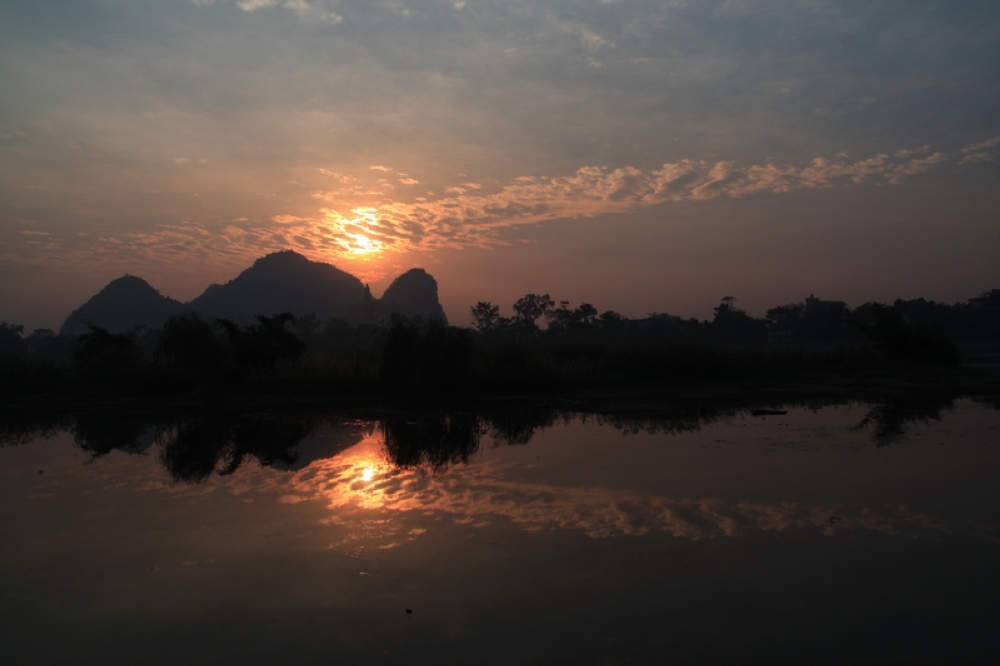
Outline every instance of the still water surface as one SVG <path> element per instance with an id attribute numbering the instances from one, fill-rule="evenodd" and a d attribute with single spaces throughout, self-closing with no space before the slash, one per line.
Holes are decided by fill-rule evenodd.
<path id="1" fill-rule="evenodd" d="M 380 420 L 274 416 L 87 417 L 50 423 L 45 431 L 8 425 L 0 452 L 0 586 L 3 664 L 80 663 L 457 663 L 994 663 L 1000 643 L 1000 411 L 990 404 L 961 400 L 942 404 L 789 406 L 785 415 L 755 416 L 747 409 L 633 420 L 547 413 L 435 414 Z"/>

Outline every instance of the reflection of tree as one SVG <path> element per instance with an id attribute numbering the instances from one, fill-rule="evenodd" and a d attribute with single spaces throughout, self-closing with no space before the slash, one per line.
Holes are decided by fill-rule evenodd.
<path id="1" fill-rule="evenodd" d="M 217 464 L 224 454 L 228 444 L 228 428 L 225 420 L 218 418 L 209 418 L 201 421 L 183 422 L 164 434 L 162 451 L 160 457 L 162 463 L 174 479 L 195 483 L 203 481 L 215 470 Z"/>
<path id="2" fill-rule="evenodd" d="M 702 426 L 707 425 L 716 421 L 734 416 L 740 410 L 730 407 L 720 407 L 712 408 L 705 406 L 655 415 L 631 415 L 607 414 L 598 416 L 598 423 L 607 424 L 622 432 L 630 434 L 637 434 L 641 432 L 652 434 L 662 433 L 669 434 L 700 430 Z"/>
<path id="3" fill-rule="evenodd" d="M 308 420 L 259 417 L 238 417 L 215 415 L 198 419 L 184 420 L 166 432 L 162 441 L 161 461 L 175 480 L 199 483 L 216 471 L 221 475 L 233 474 L 249 456 L 255 458 L 264 466 L 278 463 L 293 464 L 298 454 L 292 449 L 313 430 L 313 426 Z"/>
<path id="4" fill-rule="evenodd" d="M 102 414 L 80 414 L 76 416 L 72 430 L 76 444 L 96 458 L 105 455 L 115 449 L 129 450 L 134 448 L 142 434 L 150 428 L 149 416 L 139 414 L 117 413 L 104 413 Z"/>
<path id="5" fill-rule="evenodd" d="M 381 422 L 387 456 L 392 464 L 401 468 L 427 467 L 434 471 L 442 471 L 450 465 L 468 462 L 480 447 L 482 436 L 487 435 L 498 445 L 526 445 L 537 431 L 551 426 L 562 414 L 550 408 L 536 407 L 509 408 L 478 413 L 454 413 L 386 419 Z"/>
<path id="6" fill-rule="evenodd" d="M 262 465 L 269 466 L 275 463 L 293 464 L 298 457 L 298 452 L 291 450 L 313 430 L 313 425 L 305 419 L 250 418 L 241 420 L 236 423 L 233 434 L 234 457 L 225 473 L 231 473 L 237 469 L 246 456 L 251 456 L 257 459 Z"/>
<path id="7" fill-rule="evenodd" d="M 452 464 L 468 462 L 473 454 L 478 450 L 483 430 L 477 415 L 465 413 L 446 414 L 412 419 L 387 419 L 382 422 L 385 449 L 389 459 L 395 466 L 403 468 L 429 467 L 437 472 Z"/>
<path id="8" fill-rule="evenodd" d="M 859 430 L 873 425 L 872 439 L 878 447 L 886 446 L 900 439 L 905 433 L 905 425 L 918 421 L 925 424 L 932 420 L 941 421 L 941 411 L 954 408 L 952 397 L 924 396 L 897 399 L 874 404 L 869 408 L 869 412 L 854 429 Z"/>
<path id="9" fill-rule="evenodd" d="M 973 397 L 972 401 L 979 404 L 992 406 L 991 407 L 996 410 L 1000 410 L 1000 395 L 988 396 L 981 396 Z"/>
<path id="10" fill-rule="evenodd" d="M 483 420 L 489 434 L 495 441 L 508 445 L 526 445 L 538 430 L 551 427 L 560 416 L 559 412 L 550 408 L 537 406 L 517 409 L 506 409 L 489 412 L 483 415 Z"/>
<path id="11" fill-rule="evenodd" d="M 20 411 L 6 411 L 0 412 L 0 446 L 13 446 L 27 444 L 35 439 L 51 437 L 66 428 L 67 419 L 61 415 L 49 413 L 40 413 Z"/>

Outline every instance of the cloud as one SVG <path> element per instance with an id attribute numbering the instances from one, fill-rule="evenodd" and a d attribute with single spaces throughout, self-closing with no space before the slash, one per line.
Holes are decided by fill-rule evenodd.
<path id="1" fill-rule="evenodd" d="M 961 154 L 968 154 L 980 152 L 987 148 L 990 148 L 1000 146 L 1000 136 L 997 136 L 982 142 L 972 144 L 960 150 Z"/>
<path id="2" fill-rule="evenodd" d="M 490 188 L 470 181 L 443 188 L 437 197 L 429 191 L 408 201 L 399 200 L 341 210 L 337 204 L 346 199 L 390 197 L 393 185 L 380 177 L 375 183 L 352 175 L 320 170 L 340 183 L 336 189 L 310 192 L 312 199 L 326 203 L 315 216 L 280 215 L 258 220 L 238 219 L 212 231 L 191 223 L 161 226 L 155 230 L 102 237 L 83 249 L 76 240 L 50 236 L 37 238 L 38 247 L 72 262 L 85 258 L 104 261 L 119 260 L 154 251 L 160 259 L 181 253 L 189 260 L 215 256 L 246 257 L 289 248 L 320 258 L 335 256 L 359 258 L 385 252 L 466 246 L 489 247 L 509 244 L 511 235 L 504 230 L 551 221 L 620 213 L 678 202 L 702 202 L 719 199 L 858 185 L 867 182 L 895 185 L 950 162 L 965 164 L 992 160 L 996 155 L 983 151 L 969 153 L 966 147 L 953 153 L 938 152 L 922 157 L 913 157 L 928 151 L 922 148 L 885 153 L 850 162 L 842 153 L 833 159 L 817 157 L 804 166 L 769 164 L 740 165 L 731 160 L 679 160 L 648 171 L 631 166 L 612 169 L 587 165 L 564 177 L 521 176 L 503 186 Z M 969 147 L 1000 147 L 1000 140 L 989 140 Z M 412 188 L 419 185 L 417 178 L 398 178 L 399 182 Z M 369 168 L 384 173 L 395 171 L 381 164 Z"/>
<path id="3" fill-rule="evenodd" d="M 332 24 L 338 24 L 342 22 L 342 17 L 335 12 L 330 11 L 314 3 L 310 3 L 305 0 L 238 0 L 236 4 L 242 10 L 252 13 L 262 9 L 267 9 L 279 6 L 294 13 L 303 18 L 317 19 Z"/>
<path id="4" fill-rule="evenodd" d="M 921 147 L 916 149 L 904 149 L 896 151 L 894 154 L 895 157 L 905 157 L 913 155 L 925 153 L 930 151 L 930 145 L 925 145 Z"/>
<path id="5" fill-rule="evenodd" d="M 950 159 L 948 155 L 939 152 L 926 158 L 914 158 L 903 164 L 893 166 L 891 170 L 886 176 L 892 184 L 899 184 L 905 176 L 911 176 L 923 173 L 940 164 Z"/>
<path id="6" fill-rule="evenodd" d="M 249 12 L 253 12 L 259 9 L 273 7 L 279 4 L 279 0 L 237 0 L 236 6 L 243 10 Z"/>
<path id="7" fill-rule="evenodd" d="M 590 26 L 580 23 L 563 21 L 557 23 L 559 30 L 563 32 L 574 36 L 581 40 L 584 45 L 589 49 L 594 51 L 609 48 L 615 48 L 615 43 L 605 38 Z"/>
<path id="8" fill-rule="evenodd" d="M 834 158 L 816 157 L 806 166 L 767 164 L 740 166 L 734 161 L 681 160 L 647 172 L 631 165 L 614 169 L 596 166 L 580 167 L 573 175 L 558 177 L 523 176 L 494 191 L 475 190 L 467 183 L 444 188 L 444 196 L 436 198 L 424 197 L 411 203 L 391 202 L 367 209 L 365 231 L 384 241 L 387 247 L 405 248 L 408 242 L 432 247 L 458 244 L 489 245 L 496 240 L 498 228 L 538 223 L 553 219 L 588 217 L 674 202 L 737 198 L 764 193 L 781 194 L 797 190 L 826 188 L 879 181 L 895 185 L 965 155 L 960 164 L 992 159 L 988 153 L 968 153 L 967 147 L 952 154 L 938 152 L 919 158 L 930 149 L 925 146 L 915 149 L 906 149 L 851 162 L 843 153 Z M 348 219 L 331 208 L 323 210 L 326 218 Z M 992 140 L 972 145 L 978 147 L 1000 145 L 1000 140 Z"/>
<path id="9" fill-rule="evenodd" d="M 964 164 L 977 163 L 991 161 L 996 158 L 996 155 L 984 152 L 979 152 L 966 155 L 960 160 L 959 164 Z"/>

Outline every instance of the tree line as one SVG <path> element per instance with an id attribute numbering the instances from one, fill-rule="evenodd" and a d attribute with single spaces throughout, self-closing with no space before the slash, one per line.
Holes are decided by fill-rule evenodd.
<path id="1" fill-rule="evenodd" d="M 643 387 L 727 381 L 807 370 L 855 370 L 885 361 L 956 365 L 960 357 L 952 338 L 1000 339 L 1000 292 L 995 291 L 969 303 L 950 306 L 919 299 L 888 304 L 867 303 L 852 310 L 839 301 L 784 305 L 768 310 L 764 319 L 750 316 L 730 297 L 721 299 L 710 320 L 685 319 L 661 313 L 635 319 L 585 303 L 573 307 L 546 294 L 527 294 L 513 304 L 511 317 L 502 316 L 498 306 L 482 301 L 470 308 L 472 327 L 448 326 L 439 321 L 394 316 L 379 325 L 353 325 L 339 318 L 321 322 L 315 316 L 261 315 L 247 325 L 186 313 L 170 318 L 161 329 L 114 333 L 96 325 L 72 340 L 41 328 L 25 336 L 23 327 L 0 322 L 0 365 L 7 380 L 0 389 L 8 399 L 63 392 L 127 392 L 161 396 L 218 391 L 265 391 L 308 395 L 357 395 L 466 393 L 483 394 L 533 393 L 585 388 Z"/>
<path id="2" fill-rule="evenodd" d="M 566 301 L 556 302 L 547 294 L 527 294 L 513 304 L 513 316 L 501 316 L 499 307 L 489 302 L 480 302 L 470 308 L 473 329 L 484 337 L 513 339 L 546 336 L 550 338 L 585 337 L 608 339 L 682 339 L 701 344 L 743 347 L 765 346 L 786 347 L 872 346 L 889 358 L 910 358 L 934 362 L 957 363 L 959 359 L 953 340 L 1000 340 L 1000 290 L 994 290 L 971 302 L 948 305 L 922 299 L 897 300 L 891 305 L 871 301 L 852 310 L 843 302 L 813 299 L 768 309 L 764 318 L 754 318 L 736 306 L 736 300 L 730 296 L 724 297 L 714 309 L 712 319 L 702 321 L 655 313 L 640 319 L 631 319 L 613 311 L 600 312 L 592 305 L 585 302 L 574 308 Z"/>

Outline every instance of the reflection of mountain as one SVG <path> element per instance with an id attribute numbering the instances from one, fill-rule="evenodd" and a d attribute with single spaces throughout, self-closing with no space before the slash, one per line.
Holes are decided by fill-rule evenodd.
<path id="1" fill-rule="evenodd" d="M 317 460 L 328 459 L 361 442 L 371 425 L 361 422 L 353 423 L 349 422 L 343 423 L 326 421 L 318 425 L 295 446 L 296 457 L 293 463 L 279 460 L 272 463 L 271 467 L 284 471 L 297 471 L 305 468 Z"/>
<path id="2" fill-rule="evenodd" d="M 390 285 L 381 299 L 372 298 L 366 286 L 357 278 L 329 264 L 311 261 L 291 250 L 266 255 L 225 285 L 211 285 L 199 296 L 186 305 L 161 295 L 140 277 L 128 276 L 115 280 L 68 317 L 61 329 L 62 333 L 74 336 L 86 331 L 86 321 L 118 333 L 126 332 L 136 326 L 157 329 L 172 315 L 191 310 L 213 317 L 221 317 L 243 324 L 252 322 L 257 314 L 270 316 L 286 311 L 298 316 L 314 314 L 321 320 L 345 318 L 357 323 L 378 323 L 393 314 L 446 319 L 438 299 L 436 280 L 421 269 L 413 269 L 403 274 Z"/>

